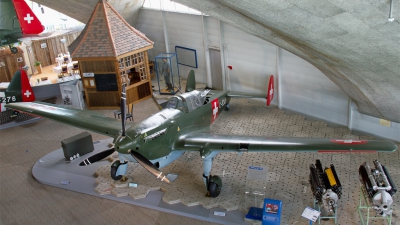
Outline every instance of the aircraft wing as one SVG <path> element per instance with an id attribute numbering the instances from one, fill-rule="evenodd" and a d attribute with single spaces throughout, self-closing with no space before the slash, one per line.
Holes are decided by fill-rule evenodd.
<path id="1" fill-rule="evenodd" d="M 229 91 L 227 95 L 228 96 L 234 98 L 264 98 L 264 99 L 266 98 L 266 94 L 252 94 L 240 92 Z"/>
<path id="2" fill-rule="evenodd" d="M 334 139 L 308 138 L 297 138 L 287 137 L 281 138 L 277 137 L 269 138 L 271 137 L 252 136 L 230 135 L 207 133 L 197 133 L 185 137 L 180 140 L 183 148 L 194 150 L 200 150 L 201 156 L 206 156 L 214 151 L 223 152 L 308 152 L 331 153 L 349 153 L 380 152 L 391 152 L 397 150 L 397 145 L 388 140 L 356 140 Z"/>
<path id="3" fill-rule="evenodd" d="M 106 117 L 99 113 L 89 111 L 70 108 L 57 106 L 52 104 L 47 103 L 29 102 L 21 102 L 17 103 L 10 103 L 5 106 L 9 108 L 30 113 L 54 120 L 63 123 L 95 132 L 105 135 L 113 137 L 117 137 L 121 130 L 121 121 L 113 118 Z"/>

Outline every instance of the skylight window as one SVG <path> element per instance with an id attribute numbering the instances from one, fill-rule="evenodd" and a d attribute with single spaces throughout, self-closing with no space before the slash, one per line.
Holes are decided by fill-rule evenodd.
<path id="1" fill-rule="evenodd" d="M 144 5 L 143 3 L 143 8 L 148 8 L 158 10 L 168 11 L 175 12 L 193 14 L 199 15 L 203 14 L 201 12 L 178 3 L 176 3 L 170 0 L 145 0 Z"/>

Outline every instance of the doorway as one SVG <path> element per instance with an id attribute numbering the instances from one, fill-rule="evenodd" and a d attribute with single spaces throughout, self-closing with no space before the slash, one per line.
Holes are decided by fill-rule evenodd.
<path id="1" fill-rule="evenodd" d="M 211 70 L 212 84 L 212 88 L 215 89 L 219 90 L 223 90 L 222 68 L 221 63 L 221 59 L 220 50 L 213 49 L 209 49 L 210 55 L 210 64 Z"/>

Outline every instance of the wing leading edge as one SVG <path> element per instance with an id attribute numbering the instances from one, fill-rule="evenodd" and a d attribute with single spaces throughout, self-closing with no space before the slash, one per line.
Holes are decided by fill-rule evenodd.
<path id="1" fill-rule="evenodd" d="M 117 137 L 120 133 L 121 129 L 121 123 L 119 120 L 107 117 L 101 114 L 89 111 L 76 109 L 57 106 L 50 104 L 46 103 L 28 102 L 23 102 L 19 103 L 11 103 L 6 105 L 7 108 L 9 108 L 30 113 L 54 120 L 63 123 L 95 132 L 98 133 L 113 137 Z"/>
<path id="2" fill-rule="evenodd" d="M 195 134 L 183 138 L 182 142 L 184 148 L 195 150 L 201 150 L 201 154 L 207 155 L 214 151 L 223 152 L 309 152 L 332 153 L 338 152 L 343 153 L 382 152 L 391 152 L 397 150 L 397 145 L 388 140 L 356 140 L 334 139 L 308 138 L 272 138 L 256 136 L 225 135 L 221 134 L 202 133 L 200 134 Z"/>

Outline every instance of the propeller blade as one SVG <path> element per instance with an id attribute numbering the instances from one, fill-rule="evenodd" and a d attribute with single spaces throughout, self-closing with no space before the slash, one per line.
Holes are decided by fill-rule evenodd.
<path id="1" fill-rule="evenodd" d="M 105 158 L 115 152 L 115 149 L 113 148 L 106 150 L 96 154 L 82 161 L 79 165 L 80 166 L 84 166 L 89 165 L 96 162 L 101 160 Z"/>
<path id="2" fill-rule="evenodd" d="M 137 152 L 131 150 L 130 153 L 133 158 L 142 166 L 148 171 L 162 181 L 169 184 L 170 182 L 166 176 L 162 175 L 162 172 L 153 164 L 146 158 L 144 156 Z"/>
<path id="3" fill-rule="evenodd" d="M 122 86 L 121 103 L 120 102 L 121 111 L 122 131 L 122 136 L 124 136 L 126 135 L 125 131 L 126 119 L 126 88 L 124 83 Z"/>

